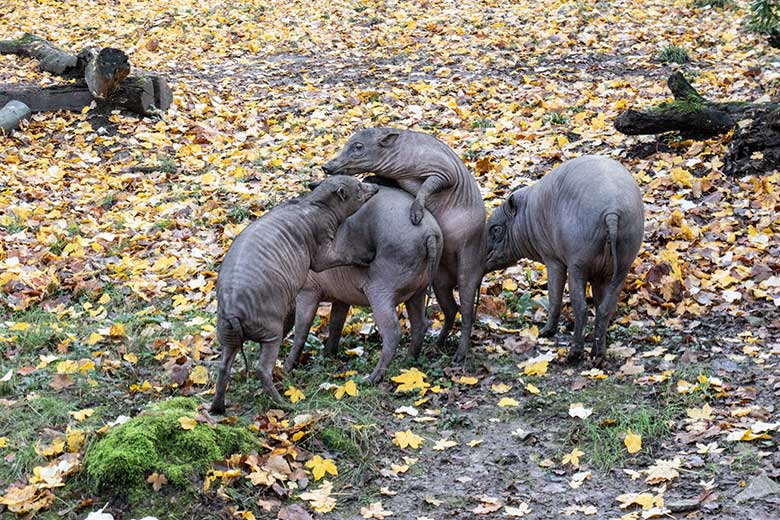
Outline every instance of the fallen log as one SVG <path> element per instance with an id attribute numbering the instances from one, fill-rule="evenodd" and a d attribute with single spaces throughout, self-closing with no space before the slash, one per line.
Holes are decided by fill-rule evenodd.
<path id="1" fill-rule="evenodd" d="M 40 37 L 28 33 L 15 40 L 0 40 L 0 54 L 12 54 L 39 59 L 40 69 L 72 79 L 77 82 L 41 88 L 33 85 L 0 85 L 0 104 L 13 100 L 18 100 L 26 104 L 34 113 L 60 110 L 79 111 L 94 101 L 100 107 L 124 109 L 142 115 L 151 115 L 157 110 L 165 110 L 171 106 L 173 96 L 165 78 L 158 75 L 145 73 L 129 77 L 130 67 L 127 55 L 121 50 L 113 48 L 86 48 L 74 56 L 53 45 Z"/>
<path id="2" fill-rule="evenodd" d="M 39 67 L 42 71 L 46 71 L 56 75 L 62 75 L 73 74 L 78 65 L 78 58 L 62 50 L 43 39 L 37 36 L 26 33 L 17 39 L 9 40 L 0 40 L 0 54 L 14 54 L 27 57 L 36 58 L 39 62 Z"/>
<path id="3" fill-rule="evenodd" d="M 146 75 L 142 76 L 130 76 L 120 83 L 109 99 L 95 98 L 86 82 L 81 82 L 46 87 L 12 84 L 0 85 L 0 104 L 13 100 L 22 101 L 34 113 L 62 110 L 71 111 L 80 111 L 94 102 L 100 107 L 124 109 L 142 115 L 152 115 L 155 111 L 168 109 L 172 101 L 172 93 L 165 79 L 155 75 Z"/>
<path id="4" fill-rule="evenodd" d="M 17 128 L 21 120 L 29 118 L 31 111 L 29 107 L 21 101 L 15 100 L 11 100 L 6 103 L 4 107 L 0 111 L 0 131 L 8 132 Z"/>
<path id="5" fill-rule="evenodd" d="M 645 111 L 627 110 L 620 114 L 615 121 L 614 125 L 617 130 L 627 135 L 657 134 L 672 131 L 676 131 L 688 137 L 708 137 L 727 133 L 736 127 L 738 121 L 754 118 L 759 114 L 774 110 L 780 106 L 776 103 L 713 102 L 700 95 L 690 84 L 680 72 L 675 72 L 667 79 L 667 84 L 674 97 L 674 101 L 670 103 L 662 103 Z"/>

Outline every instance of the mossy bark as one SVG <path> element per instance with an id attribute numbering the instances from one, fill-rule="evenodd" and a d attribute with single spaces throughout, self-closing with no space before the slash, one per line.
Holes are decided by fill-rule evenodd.
<path id="1" fill-rule="evenodd" d="M 667 84 L 675 99 L 673 103 L 663 103 L 646 111 L 627 110 L 618 116 L 614 125 L 617 130 L 628 135 L 658 134 L 675 130 L 688 137 L 708 137 L 727 133 L 736 127 L 738 121 L 754 117 L 758 114 L 777 108 L 779 105 L 773 103 L 713 102 L 706 99 L 695 90 L 680 72 L 675 72 L 667 79 Z"/>
<path id="2" fill-rule="evenodd" d="M 0 40 L 0 54 L 13 54 L 35 58 L 39 61 L 39 68 L 44 71 L 57 75 L 67 74 L 77 67 L 78 61 L 77 57 L 68 53 L 37 36 L 27 33 L 25 33 L 22 37 L 10 40 Z"/>

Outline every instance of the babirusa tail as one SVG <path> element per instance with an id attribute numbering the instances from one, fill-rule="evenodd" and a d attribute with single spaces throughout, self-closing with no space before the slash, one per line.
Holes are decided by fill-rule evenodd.
<path id="1" fill-rule="evenodd" d="M 618 233 L 619 215 L 616 213 L 608 213 L 604 218 L 605 223 L 607 230 L 607 238 L 610 243 L 613 266 L 613 272 L 612 279 L 613 283 L 617 279 L 618 273 L 617 239 Z"/>
<path id="2" fill-rule="evenodd" d="M 427 267 L 427 273 L 430 281 L 431 279 L 432 281 L 437 271 L 440 259 L 439 250 L 440 249 L 439 238 L 434 234 L 426 236 L 425 242 L 427 258 L 426 257 Z"/>
<path id="3" fill-rule="evenodd" d="M 241 339 L 240 345 L 241 345 L 240 349 L 245 366 L 245 377 L 249 378 L 249 366 L 247 358 L 245 353 L 244 346 L 244 335 L 242 327 L 240 321 L 237 317 L 225 318 L 234 333 L 238 334 Z"/>

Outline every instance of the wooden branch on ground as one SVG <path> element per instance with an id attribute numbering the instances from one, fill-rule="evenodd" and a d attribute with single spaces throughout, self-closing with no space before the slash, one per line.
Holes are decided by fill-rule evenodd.
<path id="1" fill-rule="evenodd" d="M 172 93 L 164 78 L 154 75 L 132 76 L 124 80 L 107 100 L 95 98 L 85 82 L 44 87 L 29 85 L 0 85 L 0 104 L 13 100 L 21 101 L 28 106 L 33 113 L 62 110 L 79 111 L 94 101 L 100 106 L 123 109 L 142 115 L 151 115 L 157 110 L 166 110 L 172 102 Z"/>
<path id="2" fill-rule="evenodd" d="M 700 95 L 689 83 L 680 72 L 675 72 L 667 79 L 667 84 L 675 99 L 673 103 L 663 103 L 646 111 L 627 110 L 618 116 L 614 124 L 617 130 L 628 135 L 656 134 L 671 131 L 677 131 L 687 136 L 706 137 L 728 133 L 740 120 L 753 118 L 758 114 L 780 107 L 777 103 L 766 103 L 712 102 Z"/>
<path id="3" fill-rule="evenodd" d="M 17 128 L 21 120 L 29 118 L 31 111 L 27 105 L 17 100 L 11 100 L 6 103 L 0 111 L 0 131 L 8 132 Z"/>
<path id="4" fill-rule="evenodd" d="M 120 108 L 143 115 L 150 115 L 156 110 L 166 110 L 172 103 L 172 93 L 164 77 L 153 74 L 143 74 L 129 77 L 130 67 L 127 55 L 121 50 L 113 48 L 86 48 L 74 56 L 58 48 L 42 38 L 25 33 L 21 38 L 0 41 L 0 54 L 14 54 L 38 59 L 41 70 L 69 78 L 78 78 L 78 82 L 42 88 L 31 85 L 0 85 L 0 105 L 12 100 L 23 102 L 34 112 L 40 112 L 61 110 L 80 111 L 94 101 L 100 106 Z"/>
<path id="5" fill-rule="evenodd" d="M 19 38 L 12 40 L 0 40 L 0 54 L 14 54 L 27 57 L 36 58 L 39 62 L 39 67 L 42 71 L 46 71 L 56 75 L 63 75 L 72 74 L 77 67 L 78 63 L 78 58 L 62 50 L 43 39 L 28 33 L 26 33 Z"/>

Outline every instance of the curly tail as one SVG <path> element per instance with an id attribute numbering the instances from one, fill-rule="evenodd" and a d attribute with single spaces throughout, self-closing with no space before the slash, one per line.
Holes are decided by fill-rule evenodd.
<path id="1" fill-rule="evenodd" d="M 617 244 L 618 233 L 619 215 L 616 213 L 609 213 L 605 215 L 604 219 L 607 230 L 607 237 L 610 244 L 613 263 L 613 269 L 612 282 L 616 281 L 618 274 L 618 267 Z"/>

